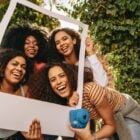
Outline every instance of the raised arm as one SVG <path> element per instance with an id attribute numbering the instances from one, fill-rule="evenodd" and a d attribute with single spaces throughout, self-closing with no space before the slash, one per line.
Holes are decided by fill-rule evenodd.
<path id="1" fill-rule="evenodd" d="M 86 43 L 86 53 L 87 57 L 86 58 L 89 63 L 92 70 L 93 76 L 94 76 L 94 80 L 99 84 L 104 87 L 105 86 L 108 84 L 108 79 L 107 74 L 104 69 L 101 63 L 98 59 L 95 53 L 93 46 L 94 46 L 92 41 L 88 36 L 86 39 L 85 45 Z M 87 65 L 86 63 L 85 65 Z"/>

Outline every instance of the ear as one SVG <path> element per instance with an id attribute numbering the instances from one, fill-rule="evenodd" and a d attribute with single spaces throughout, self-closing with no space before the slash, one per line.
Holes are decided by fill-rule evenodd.
<path id="1" fill-rule="evenodd" d="M 74 46 L 77 42 L 77 41 L 74 37 L 73 42 Z"/>

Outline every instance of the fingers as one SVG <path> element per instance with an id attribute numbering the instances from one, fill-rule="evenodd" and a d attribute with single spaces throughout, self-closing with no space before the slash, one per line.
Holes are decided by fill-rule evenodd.
<path id="1" fill-rule="evenodd" d="M 92 41 L 90 37 L 87 37 L 86 40 L 85 44 L 86 46 L 86 51 L 87 55 L 91 55 L 95 54 L 94 49 L 93 41 Z"/>
<path id="2" fill-rule="evenodd" d="M 69 100 L 69 104 L 68 102 L 69 106 L 73 107 L 77 105 L 79 100 L 79 96 L 75 91 L 72 96 Z"/>
<path id="3" fill-rule="evenodd" d="M 36 139 L 41 137 L 41 129 L 40 122 L 39 121 L 35 119 L 35 121 L 34 119 L 31 125 L 30 124 L 29 133 L 29 137 L 32 139 Z"/>
<path id="4" fill-rule="evenodd" d="M 86 45 L 87 47 L 91 45 L 93 45 L 93 43 L 90 37 L 87 37 L 86 40 Z"/>

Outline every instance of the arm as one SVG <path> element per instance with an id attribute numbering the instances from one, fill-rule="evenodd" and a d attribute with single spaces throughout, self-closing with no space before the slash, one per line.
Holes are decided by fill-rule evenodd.
<path id="1" fill-rule="evenodd" d="M 103 68 L 102 64 L 101 63 L 98 59 L 93 48 L 93 43 L 91 39 L 89 38 L 87 38 L 86 41 L 86 49 L 87 59 L 90 64 L 90 68 L 91 67 L 94 78 L 97 83 L 104 87 L 105 86 L 108 84 L 108 78 L 106 73 L 104 69 Z"/>
<path id="2" fill-rule="evenodd" d="M 101 104 L 96 107 L 97 110 L 103 120 L 104 124 L 103 126 L 99 131 L 95 132 L 95 135 L 97 139 L 100 138 L 98 139 L 102 138 L 106 138 L 112 136 L 113 134 L 116 130 L 115 120 L 113 115 L 113 111 L 110 106 L 106 98 L 106 96 L 105 96 Z"/>
<path id="3" fill-rule="evenodd" d="M 95 138 L 96 136 L 96 139 L 100 139 L 110 137 L 115 131 L 115 121 L 113 115 L 113 113 L 107 101 L 106 97 L 105 97 L 101 104 L 96 107 L 96 108 L 104 122 L 104 126 L 101 128 L 102 129 L 94 133 L 94 135 L 91 134 L 89 127 L 89 122 L 87 125 L 84 129 L 77 129 L 70 127 L 71 130 L 74 131 L 78 139 L 79 140 L 95 140 Z"/>

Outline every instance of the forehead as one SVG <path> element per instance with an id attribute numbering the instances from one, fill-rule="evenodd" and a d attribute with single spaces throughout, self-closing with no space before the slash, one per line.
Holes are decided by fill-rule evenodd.
<path id="1" fill-rule="evenodd" d="M 56 75 L 56 74 L 64 72 L 64 70 L 59 66 L 54 66 L 49 69 L 49 73 L 47 74 L 52 75 Z"/>
<path id="2" fill-rule="evenodd" d="M 17 62 L 26 64 L 26 61 L 24 57 L 22 56 L 17 56 L 13 58 L 8 62 L 11 62 L 16 61 Z"/>
<path id="3" fill-rule="evenodd" d="M 26 37 L 26 40 L 35 40 L 36 42 L 36 37 L 32 35 L 30 35 Z"/>
<path id="4" fill-rule="evenodd" d="M 70 36 L 67 32 L 63 31 L 60 31 L 55 34 L 55 39 L 60 38 L 64 36 Z"/>

